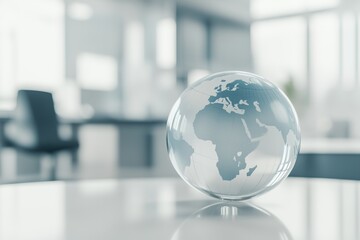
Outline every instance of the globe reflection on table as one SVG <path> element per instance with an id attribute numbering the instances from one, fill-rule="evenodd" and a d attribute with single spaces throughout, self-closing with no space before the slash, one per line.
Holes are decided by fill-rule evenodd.
<path id="1" fill-rule="evenodd" d="M 245 203 L 235 203 L 231 204 L 223 203 L 217 203 L 203 208 L 197 211 L 184 221 L 174 233 L 171 239 L 174 240 L 196 239 L 198 240 L 239 239 L 280 240 L 288 240 L 292 239 L 291 234 L 283 223 L 275 216 L 259 207 Z"/>

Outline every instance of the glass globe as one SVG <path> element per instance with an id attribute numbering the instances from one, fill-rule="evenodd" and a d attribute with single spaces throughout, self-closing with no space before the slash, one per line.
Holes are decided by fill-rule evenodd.
<path id="1" fill-rule="evenodd" d="M 293 106 L 284 93 L 272 83 L 257 75 L 245 72 L 233 71 L 213 74 L 203 78 L 188 87 L 181 95 L 174 105 L 168 118 L 167 127 L 167 146 L 171 162 L 177 172 L 188 184 L 201 191 L 216 198 L 230 200 L 245 200 L 272 189 L 288 176 L 295 163 L 300 146 L 300 130 L 297 115 Z"/>

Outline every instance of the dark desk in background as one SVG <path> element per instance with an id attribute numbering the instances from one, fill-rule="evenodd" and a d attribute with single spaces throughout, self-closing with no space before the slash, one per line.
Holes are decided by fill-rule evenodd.
<path id="1" fill-rule="evenodd" d="M 78 137 L 79 127 L 86 125 L 112 125 L 118 127 L 119 139 L 119 165 L 126 167 L 135 167 L 139 166 L 144 167 L 152 167 L 154 155 L 153 151 L 154 147 L 153 131 L 155 127 L 165 127 L 166 123 L 166 119 L 160 118 L 132 118 L 120 116 L 95 116 L 90 118 L 59 118 L 60 124 L 70 126 L 75 137 Z M 4 127 L 7 121 L 11 120 L 11 113 L 0 113 L 0 147 L 4 138 Z M 164 146 L 165 144 L 165 135 L 164 137 Z"/>
<path id="2" fill-rule="evenodd" d="M 320 178 L 333 178 L 337 179 L 360 180 L 360 139 L 338 138 L 328 139 L 306 139 L 302 141 L 301 152 L 298 157 L 296 164 L 290 176 L 297 177 Z"/>
<path id="3" fill-rule="evenodd" d="M 118 127 L 119 145 L 119 165 L 125 167 L 151 167 L 154 162 L 154 137 L 153 130 L 157 127 L 165 127 L 166 123 L 166 119 L 154 118 L 145 118 L 141 119 L 137 118 L 131 118 L 118 116 L 97 116 L 86 119 L 62 119 L 61 123 L 71 125 L 73 134 L 78 134 L 78 129 L 83 125 L 112 125 Z M 164 137 L 164 147 L 165 145 L 165 135 Z"/>
<path id="4" fill-rule="evenodd" d="M 319 178 L 328 178 L 341 179 L 356 180 L 360 180 L 360 153 L 304 153 L 299 155 L 295 166 L 290 176 L 296 177 Z"/>

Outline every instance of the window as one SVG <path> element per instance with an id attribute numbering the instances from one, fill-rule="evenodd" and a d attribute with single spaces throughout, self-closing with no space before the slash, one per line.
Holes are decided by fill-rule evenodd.
<path id="1" fill-rule="evenodd" d="M 86 89 L 95 90 L 113 90 L 117 87 L 118 77 L 117 79 L 118 71 L 117 60 L 110 56 L 88 53 L 84 53 L 79 55 L 77 59 L 77 76 L 80 84 L 82 88 Z"/>
<path id="2" fill-rule="evenodd" d="M 63 2 L 59 0 L 34 0 L 30 1 L 22 0 L 4 0 L 0 2 L 0 97 L 2 103 L 7 100 L 13 101 L 17 88 L 37 88 L 49 90 L 53 90 L 63 82 L 64 74 L 64 42 L 63 23 L 64 9 Z"/>
<path id="3" fill-rule="evenodd" d="M 342 66 L 341 64 L 342 69 L 340 78 L 345 88 L 351 88 L 355 85 L 356 79 L 355 62 L 356 64 L 356 51 L 353 51 L 357 48 L 355 46 L 356 22 L 356 18 L 355 14 L 348 12 L 344 12 L 340 17 L 341 26 L 342 34 L 341 33 L 342 41 L 341 39 L 342 47 L 341 55 L 342 61 Z"/>
<path id="4" fill-rule="evenodd" d="M 161 20 L 157 23 L 156 34 L 156 61 L 159 68 L 164 69 L 174 69 L 176 62 L 176 25 L 174 20 L 170 18 L 166 18 Z"/>
<path id="5" fill-rule="evenodd" d="M 281 15 L 290 14 L 315 10 L 334 8 L 339 5 L 340 0 L 315 0 L 317 1 L 311 0 L 279 0 L 273 1 L 275 0 L 251 0 L 251 14 L 255 19 L 262 18 L 277 16 Z"/>
<path id="6" fill-rule="evenodd" d="M 339 81 L 339 24 L 338 15 L 335 13 L 327 13 L 323 14 L 314 15 L 310 20 L 310 46 L 311 52 L 310 56 L 311 68 L 311 94 L 314 101 L 318 103 L 326 96 L 327 92 L 333 88 Z"/>
<path id="7" fill-rule="evenodd" d="M 306 81 L 306 41 L 305 22 L 303 18 L 295 17 L 297 18 L 291 18 L 276 20 L 260 22 L 253 24 L 251 31 L 252 47 L 254 59 L 255 72 L 262 75 L 281 86 L 285 85 L 289 81 L 294 81 L 297 88 L 304 89 Z"/>

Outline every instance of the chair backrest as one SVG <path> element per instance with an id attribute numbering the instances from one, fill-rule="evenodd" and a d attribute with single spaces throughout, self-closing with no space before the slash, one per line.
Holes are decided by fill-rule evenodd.
<path id="1" fill-rule="evenodd" d="M 19 90 L 17 98 L 17 104 L 14 117 L 14 123 L 20 126 L 22 130 L 28 134 L 33 134 L 32 138 L 35 140 L 37 149 L 55 144 L 59 141 L 59 137 L 58 130 L 59 125 L 56 113 L 55 111 L 53 98 L 51 93 L 47 92 L 31 90 Z"/>

